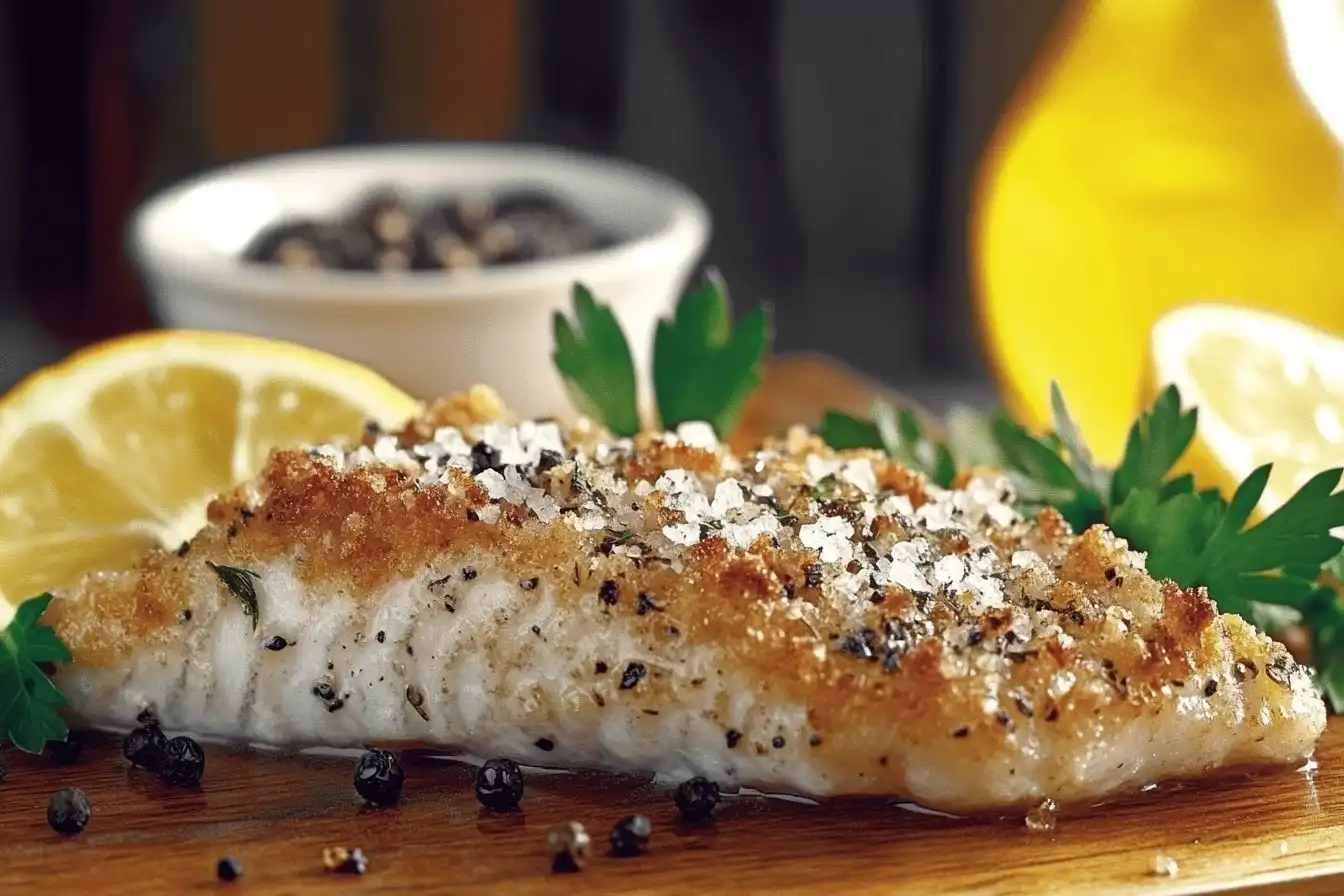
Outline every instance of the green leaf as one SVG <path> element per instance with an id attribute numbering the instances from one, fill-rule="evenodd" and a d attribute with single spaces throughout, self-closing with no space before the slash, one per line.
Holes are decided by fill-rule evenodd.
<path id="1" fill-rule="evenodd" d="M 1207 576 L 1205 549 L 1225 515 L 1225 502 L 1215 493 L 1185 492 L 1164 498 L 1156 488 L 1132 489 L 1124 502 L 1112 511 L 1109 522 L 1113 531 L 1130 542 L 1132 549 L 1148 552 L 1147 568 L 1155 578 L 1169 578 L 1186 587 L 1201 583 Z"/>
<path id="2" fill-rule="evenodd" d="M 241 604 L 244 614 L 251 619 L 254 632 L 259 624 L 259 609 L 255 585 L 261 578 L 257 572 L 244 568 L 216 564 L 207 560 L 206 565 L 214 571 L 231 594 Z"/>
<path id="3" fill-rule="evenodd" d="M 991 423 L 993 435 L 1004 456 L 1022 500 L 1029 504 L 1047 504 L 1056 507 L 1075 530 L 1080 532 L 1104 519 L 1104 509 L 1101 497 L 1082 483 L 1072 467 L 1061 456 L 1062 440 L 1034 436 L 1001 413 Z"/>
<path id="4" fill-rule="evenodd" d="M 911 469 L 925 474 L 930 480 L 943 487 L 948 487 L 955 477 L 957 469 L 952 453 L 946 444 L 936 442 L 926 436 L 916 414 L 909 408 L 898 410 L 879 400 L 873 404 L 873 421 L 865 421 L 839 411 L 827 411 L 817 432 L 830 447 L 836 450 L 867 448 L 880 450 Z"/>
<path id="5" fill-rule="evenodd" d="M 682 295 L 671 320 L 660 321 L 655 332 L 653 371 L 654 386 L 662 427 L 672 429 L 684 422 L 707 421 L 721 438 L 726 436 L 735 425 L 751 392 L 760 384 L 760 368 L 771 343 L 771 329 L 767 309 L 757 306 L 734 327 L 726 288 L 717 272 L 710 270 L 701 284 Z"/>
<path id="6" fill-rule="evenodd" d="M 1096 465 L 1091 453 L 1083 441 L 1080 429 L 1069 413 L 1061 391 L 1057 382 L 1052 381 L 1050 385 L 1051 403 L 1054 429 L 1063 447 L 1068 453 L 1071 466 L 1080 485 L 1100 498 L 1108 494 L 1110 484 L 1108 473 Z"/>
<path id="7" fill-rule="evenodd" d="M 990 417 L 964 405 L 953 405 L 947 413 L 945 423 L 948 436 L 948 447 L 952 456 L 964 467 L 981 466 L 999 470 L 1007 470 L 1007 462 L 994 437 Z"/>
<path id="8" fill-rule="evenodd" d="M 817 433 L 830 448 L 839 451 L 868 448 L 878 450 L 884 450 L 884 446 L 877 426 L 873 422 L 860 419 L 839 411 L 829 410 L 824 414 Z"/>
<path id="9" fill-rule="evenodd" d="M 1223 523 L 1209 541 L 1207 586 L 1214 598 L 1233 607 L 1248 599 L 1301 607 L 1313 591 L 1322 566 L 1339 554 L 1344 542 L 1330 534 L 1332 529 L 1344 526 L 1344 492 L 1336 493 L 1342 470 L 1327 470 L 1312 478 L 1274 512 L 1252 528 L 1243 528 L 1263 491 L 1270 472 L 1267 465 L 1256 470 L 1236 490 Z"/>
<path id="10" fill-rule="evenodd" d="M 910 468 L 923 473 L 936 484 L 945 488 L 950 486 L 956 474 L 956 465 L 948 447 L 927 437 L 914 411 L 909 408 L 897 409 L 878 399 L 873 406 L 873 418 L 883 446 L 889 456 Z"/>
<path id="11" fill-rule="evenodd" d="M 1124 455 L 1112 478 L 1110 500 L 1112 505 L 1119 505 L 1135 488 L 1153 488 L 1161 486 L 1168 473 L 1186 451 L 1194 436 L 1197 423 L 1197 409 L 1182 412 L 1180 395 L 1176 386 L 1170 385 L 1161 392 L 1151 408 L 1141 414 L 1129 430 Z"/>
<path id="12" fill-rule="evenodd" d="M 1316 680 L 1334 713 L 1344 711 L 1344 605 L 1340 595 L 1334 588 L 1323 586 L 1314 589 L 1307 599 L 1301 620 L 1310 628 L 1312 640 L 1312 658 L 1316 668 Z"/>
<path id="13" fill-rule="evenodd" d="M 50 627 L 41 625 L 39 620 L 53 597 L 49 594 L 44 594 L 26 601 L 17 608 L 9 624 L 0 634 L 0 737 L 7 737 L 18 749 L 37 754 L 49 740 L 63 740 L 69 731 L 57 710 L 66 704 L 65 698 L 39 667 L 38 663 L 68 662 L 73 658 Z"/>
<path id="14" fill-rule="evenodd" d="M 584 285 L 575 282 L 573 289 L 574 323 L 557 311 L 552 319 L 555 344 L 552 358 L 576 407 L 618 436 L 633 436 L 640 431 L 637 384 L 634 366 L 628 343 L 617 319 L 609 307 L 598 302 Z"/>
<path id="15" fill-rule="evenodd" d="M 1329 533 L 1344 524 L 1344 493 L 1335 493 L 1342 470 L 1329 470 L 1315 476 L 1275 511 L 1255 526 L 1245 527 L 1268 482 L 1269 466 L 1254 470 L 1238 487 L 1230 501 L 1225 501 L 1213 491 L 1170 494 L 1151 488 L 1134 488 L 1110 516 L 1111 527 L 1137 550 L 1148 551 L 1148 569 L 1155 577 L 1172 579 L 1183 587 L 1206 586 L 1222 610 L 1253 618 L 1256 604 L 1273 604 L 1301 610 L 1315 591 L 1322 566 L 1336 559 L 1344 543 Z"/>

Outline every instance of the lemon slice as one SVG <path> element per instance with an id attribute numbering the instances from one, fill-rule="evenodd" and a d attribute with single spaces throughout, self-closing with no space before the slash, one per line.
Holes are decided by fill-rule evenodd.
<path id="1" fill-rule="evenodd" d="M 88 571 L 126 567 L 151 546 L 175 547 L 201 529 L 209 500 L 259 471 L 273 447 L 358 438 L 367 420 L 396 427 L 417 410 L 417 403 L 381 377 L 363 367 L 314 350 L 248 336 L 164 330 L 103 343 L 28 378 L 0 400 L 0 592 L 13 602 L 73 581 Z"/>
<path id="2" fill-rule="evenodd" d="M 1274 466 L 1257 512 L 1272 512 L 1313 475 L 1344 464 L 1344 340 L 1291 319 L 1263 311 L 1217 304 L 1187 306 L 1161 317 L 1152 330 L 1149 394 L 1169 381 L 1177 385 L 1186 404 L 1199 406 L 1197 438 L 1188 456 L 1187 466 L 1203 484 L 1218 487 L 1226 494 L 1264 462 Z"/>

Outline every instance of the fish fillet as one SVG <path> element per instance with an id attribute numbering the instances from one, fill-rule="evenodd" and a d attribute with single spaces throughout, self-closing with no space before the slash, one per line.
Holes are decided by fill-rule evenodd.
<path id="1" fill-rule="evenodd" d="M 401 433 L 371 435 L 362 446 L 275 453 L 258 479 L 211 504 L 209 525 L 178 551 L 153 551 L 131 571 L 95 574 L 57 595 L 46 616 L 76 657 L 56 678 L 77 713 L 94 726 L 125 730 L 147 711 L 170 730 L 276 745 L 422 744 L 543 765 L 709 777 L 723 784 L 818 797 L 857 794 L 900 796 L 951 813 L 1094 799 L 1165 779 L 1202 776 L 1222 767 L 1288 765 L 1308 758 L 1325 724 L 1325 708 L 1306 668 L 1237 615 L 1221 615 L 1207 594 L 1151 579 L 1141 556 L 1102 526 L 1075 535 L 1052 509 L 1020 517 L 1009 481 L 988 472 L 943 490 L 875 452 L 834 453 L 800 429 L 737 457 L 718 445 L 704 425 L 622 441 L 545 422 L 436 419 L 433 410 Z"/>

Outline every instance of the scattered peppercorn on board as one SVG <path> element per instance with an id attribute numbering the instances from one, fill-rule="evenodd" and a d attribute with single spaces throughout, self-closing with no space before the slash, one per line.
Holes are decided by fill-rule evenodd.
<path id="1" fill-rule="evenodd" d="M 724 797 L 708 824 L 681 823 L 670 792 L 640 779 L 590 774 L 529 774 L 520 810 L 498 814 L 482 808 L 473 791 L 474 768 L 413 753 L 404 756 L 405 788 L 396 807 L 369 809 L 353 789 L 355 758 L 291 756 L 208 747 L 205 775 L 198 789 L 177 789 L 124 761 L 118 738 L 92 736 L 74 766 L 6 750 L 9 773 L 0 787 L 0 893 L 56 892 L 178 894 L 214 888 L 252 893 L 317 893 L 343 885 L 376 892 L 612 892 L 673 893 L 731 891 L 1102 893 L 1344 892 L 1344 719 L 1335 719 L 1321 744 L 1316 771 L 1239 775 L 1197 785 L 1167 786 L 1106 806 L 1061 812 L 1052 833 L 1031 833 L 1020 818 L 967 820 L 914 813 L 887 801 L 841 801 L 819 806 L 753 796 Z M 592 856 L 580 872 L 558 875 L 549 869 L 547 832 L 571 820 L 584 824 L 593 840 Z M 46 809 L 53 792 L 75 786 L 88 793 L 93 814 L 82 834 L 65 839 L 47 826 Z M 610 830 L 615 821 L 635 813 L 647 815 L 654 827 L 647 853 L 628 859 L 609 855 Z M 368 871 L 357 880 L 324 869 L 324 849 L 363 850 Z M 217 882 L 217 867 L 223 858 L 235 859 L 243 875 L 234 883 Z M 1174 860 L 1174 878 L 1154 873 L 1160 855 Z"/>

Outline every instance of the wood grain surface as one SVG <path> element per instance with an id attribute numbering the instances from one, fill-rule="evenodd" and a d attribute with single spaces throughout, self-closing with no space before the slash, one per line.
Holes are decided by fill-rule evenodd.
<path id="1" fill-rule="evenodd" d="M 888 800 L 842 801 L 816 805 L 749 795 L 728 797 L 709 826 L 680 824 L 668 792 L 645 780 L 590 774 L 530 774 L 521 811 L 500 816 L 485 811 L 474 801 L 471 766 L 421 755 L 406 755 L 407 784 L 401 805 L 391 810 L 365 809 L 352 787 L 353 759 L 210 749 L 202 787 L 178 791 L 127 765 L 114 738 L 96 736 L 71 768 L 8 751 L 9 776 L 0 786 L 0 893 L 178 894 L 219 890 L 251 893 L 632 892 L 667 894 L 736 892 L 817 893 L 1344 893 L 1344 719 L 1336 719 L 1321 742 L 1314 769 L 1252 775 L 1235 773 L 1201 784 L 1166 785 L 1110 804 L 1063 811 L 1053 833 L 1031 833 L 1020 818 L 952 819 L 913 811 Z M 815 419 L 826 406 L 863 413 L 874 395 L 901 398 L 821 357 L 797 356 L 774 360 L 743 422 L 748 437 Z M 571 819 L 586 824 L 595 841 L 595 855 L 582 873 L 553 875 L 544 850 L 548 828 Z M 84 834 L 67 840 L 48 829 L 44 810 L 53 791 L 70 785 L 85 789 L 93 802 L 93 817 Z M 612 822 L 635 811 L 650 816 L 655 829 L 649 854 L 635 859 L 612 859 L 604 848 Z M 324 872 L 322 849 L 337 845 L 364 849 L 370 866 L 362 878 Z M 241 861 L 246 876 L 231 885 L 215 881 L 216 862 L 226 855 Z M 1172 857 L 1180 868 L 1175 878 L 1156 876 L 1151 867 L 1158 854 Z"/>
<path id="2" fill-rule="evenodd" d="M 199 790 L 175 790 L 126 765 L 114 738 L 100 738 L 70 768 L 10 752 L 10 774 L 0 788 L 0 893 L 181 894 L 216 888 L 258 893 L 313 893 L 344 888 L 361 892 L 609 892 L 682 893 L 742 891 L 884 893 L 975 892 L 1003 894 L 1094 891 L 1099 893 L 1344 892 L 1344 724 L 1338 719 L 1321 744 L 1316 771 L 1231 776 L 1198 785 L 1164 786 L 1116 803 L 1064 813 L 1051 834 L 1030 833 L 1020 818 L 964 820 L 917 813 L 882 800 L 811 805 L 742 794 L 725 800 L 711 825 L 697 827 L 678 823 L 669 793 L 639 779 L 587 774 L 530 774 L 521 811 L 497 816 L 478 807 L 469 765 L 408 755 L 406 791 L 398 808 L 364 809 L 352 786 L 353 759 L 208 750 L 207 772 Z M 544 851 L 548 828 L 571 819 L 587 824 L 596 848 L 587 868 L 575 875 L 553 874 Z M 66 785 L 82 787 L 93 802 L 93 817 L 84 834 L 67 840 L 48 829 L 44 811 L 51 793 Z M 631 812 L 645 813 L 655 824 L 650 851 L 640 858 L 609 857 L 604 846 L 612 822 Z M 329 845 L 359 846 L 369 858 L 368 873 L 360 879 L 324 872 L 320 853 Z M 241 861 L 246 877 L 231 886 L 215 882 L 215 862 L 225 855 Z M 1152 874 L 1152 860 L 1161 853 L 1176 859 L 1180 872 L 1172 879 Z"/>

